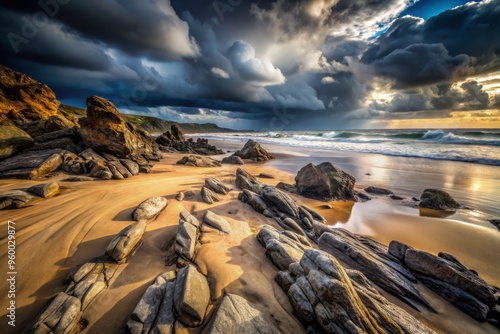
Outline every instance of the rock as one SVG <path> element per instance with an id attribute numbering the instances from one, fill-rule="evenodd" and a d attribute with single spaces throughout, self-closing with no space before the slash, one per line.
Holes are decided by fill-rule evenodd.
<path id="1" fill-rule="evenodd" d="M 261 195 L 264 200 L 274 206 L 280 211 L 290 215 L 293 217 L 299 217 L 298 206 L 289 195 L 282 191 L 274 187 L 270 186 L 264 186 L 261 191 Z"/>
<path id="2" fill-rule="evenodd" d="M 113 177 L 117 179 L 128 178 L 132 176 L 133 175 L 125 166 L 120 163 L 120 161 L 108 161 L 106 165 L 109 169 L 113 175 Z"/>
<path id="3" fill-rule="evenodd" d="M 243 190 L 244 189 L 250 190 L 256 193 L 259 193 L 261 184 L 260 183 L 256 178 L 244 170 L 240 168 L 238 168 L 236 172 L 236 180 L 235 182 L 237 186 L 238 187 Z"/>
<path id="4" fill-rule="evenodd" d="M 388 253 L 393 256 L 400 261 L 400 263 L 404 264 L 405 256 L 407 250 L 411 248 L 411 247 L 401 242 L 397 241 L 391 241 L 388 248 Z"/>
<path id="5" fill-rule="evenodd" d="M 187 141 L 184 136 L 178 127 L 175 124 L 171 126 L 171 130 L 164 133 L 156 138 L 156 143 L 160 145 L 160 149 L 165 152 L 176 153 L 191 153 L 203 155 L 209 155 L 224 154 L 223 151 L 218 149 L 214 146 L 209 144 L 207 139 L 199 138 L 195 141 L 190 137 Z"/>
<path id="6" fill-rule="evenodd" d="M 193 216 L 187 212 L 182 212 L 180 215 L 179 225 L 175 240 L 175 251 L 179 257 L 183 258 L 184 260 L 191 261 L 194 259 L 198 237 L 200 225 L 199 221 Z"/>
<path id="7" fill-rule="evenodd" d="M 218 215 L 208 210 L 204 213 L 203 219 L 203 223 L 207 224 L 212 227 L 220 231 L 225 233 L 229 233 L 231 231 L 231 227 L 230 225 L 225 219 Z"/>
<path id="8" fill-rule="evenodd" d="M 84 176 L 73 176 L 62 180 L 62 182 L 82 182 L 95 181 L 96 179 L 92 177 Z"/>
<path id="9" fill-rule="evenodd" d="M 34 195 L 39 197 L 46 198 L 51 196 L 55 194 L 59 191 L 59 184 L 55 182 L 51 182 L 51 183 L 36 185 L 31 187 L 27 189 L 28 192 Z"/>
<path id="10" fill-rule="evenodd" d="M 166 207 L 169 203 L 165 197 L 155 196 L 157 197 L 152 197 L 147 199 L 141 203 L 139 205 L 132 213 L 132 217 L 134 221 L 140 221 L 142 220 L 147 221 L 151 221 L 155 219 Z"/>
<path id="11" fill-rule="evenodd" d="M 2 160 L 34 145 L 34 141 L 26 132 L 15 126 L 0 126 L 0 160 Z"/>
<path id="12" fill-rule="evenodd" d="M 500 219 L 492 219 L 488 221 L 490 222 L 490 223 L 494 225 L 498 228 L 500 229 Z"/>
<path id="13" fill-rule="evenodd" d="M 354 193 L 354 199 L 358 202 L 365 202 L 373 199 L 372 198 L 372 197 L 367 194 L 367 193 L 363 191 L 359 191 L 355 190 Z"/>
<path id="14" fill-rule="evenodd" d="M 119 264 L 125 263 L 128 259 L 139 246 L 142 242 L 142 237 L 146 229 L 147 223 L 142 220 L 128 226 L 119 232 L 111 241 L 106 249 L 106 254 L 112 258 Z"/>
<path id="15" fill-rule="evenodd" d="M 71 140 L 76 143 L 80 142 L 82 139 L 75 128 L 63 128 L 63 129 L 51 132 L 46 133 L 42 135 L 38 136 L 34 138 L 34 141 L 38 143 L 43 143 L 53 141 L 57 139 L 66 138 L 70 139 Z"/>
<path id="16" fill-rule="evenodd" d="M 21 208 L 28 205 L 37 198 L 24 191 L 19 190 L 15 190 L 6 193 L 0 194 L 0 210 L 9 209 L 13 208 L 14 209 Z"/>
<path id="17" fill-rule="evenodd" d="M 87 148 L 79 154 L 79 157 L 83 158 L 85 160 L 92 160 L 104 163 L 105 162 L 108 160 L 103 157 L 90 148 Z"/>
<path id="18" fill-rule="evenodd" d="M 264 316 L 261 312 L 250 305 L 247 300 L 239 296 L 232 294 L 225 294 L 206 328 L 206 332 L 214 334 L 243 333 L 248 334 L 259 334 L 266 333 L 271 334 L 276 333 L 280 333 L 279 329 L 272 324 L 266 321 Z"/>
<path id="19" fill-rule="evenodd" d="M 214 178 L 209 178 L 205 179 L 205 187 L 206 187 L 215 192 L 219 194 L 221 194 L 226 195 L 230 189 L 224 185 L 218 180 Z"/>
<path id="20" fill-rule="evenodd" d="M 173 309 L 173 295 L 175 287 L 175 272 L 166 272 L 156 278 L 154 282 L 146 291 L 132 313 L 129 320 L 126 325 L 126 331 L 131 334 L 154 333 L 166 333 L 170 334 L 174 333 L 173 327 L 176 319 Z"/>
<path id="21" fill-rule="evenodd" d="M 394 193 L 390 190 L 383 188 L 371 186 L 364 189 L 367 193 L 369 193 L 379 195 L 390 195 Z"/>
<path id="22" fill-rule="evenodd" d="M 244 163 L 244 162 L 240 157 L 236 156 L 230 156 L 222 159 L 222 164 L 226 164 L 243 165 Z"/>
<path id="23" fill-rule="evenodd" d="M 115 274 L 119 266 L 112 259 L 107 256 L 100 256 L 81 266 L 76 272 L 71 275 L 69 284 L 65 292 L 69 295 L 78 298 L 81 303 L 81 307 L 82 311 L 86 309 L 90 303 L 94 300 L 97 295 L 107 288 L 109 283 Z"/>
<path id="24" fill-rule="evenodd" d="M 35 152 L 23 152 L 0 162 L 0 178 L 18 178 L 34 180 L 45 176 L 56 170 L 63 162 L 62 156 L 63 150 L 47 150 L 49 151 Z"/>
<path id="25" fill-rule="evenodd" d="M 41 143 L 37 143 L 32 147 L 28 150 L 31 151 L 42 151 L 56 149 L 60 149 L 69 151 L 74 153 L 79 152 L 79 149 L 76 145 L 70 138 L 60 138 L 54 140 Z"/>
<path id="26" fill-rule="evenodd" d="M 473 271 L 468 269 L 459 262 L 454 257 L 450 258 L 447 254 L 439 254 L 442 256 L 435 256 L 429 253 L 410 248 L 405 251 L 404 263 L 409 270 L 416 275 L 418 279 L 428 287 L 460 309 L 480 321 L 485 321 L 488 313 L 487 309 L 494 307 L 496 301 L 495 292 L 497 290 L 482 279 Z"/>
<path id="27" fill-rule="evenodd" d="M 63 292 L 60 292 L 50 301 L 47 307 L 38 317 L 35 324 L 27 333 L 47 333 L 70 334 L 78 331 L 79 322 L 81 318 L 81 304 L 78 298 L 70 296 Z"/>
<path id="28" fill-rule="evenodd" d="M 175 285 L 173 301 L 174 299 L 174 310 L 178 316 L 178 320 L 191 327 L 199 326 L 204 320 L 206 311 L 210 300 L 210 291 L 208 283 L 205 277 L 192 265 L 188 265 L 179 270 Z"/>
<path id="29" fill-rule="evenodd" d="M 311 163 L 301 169 L 298 173 L 295 179 L 297 187 L 297 193 L 305 197 L 312 198 L 324 201 L 345 200 L 354 200 L 354 190 L 355 178 L 347 173 L 328 162 L 325 162 L 317 166 Z"/>
<path id="30" fill-rule="evenodd" d="M 202 198 L 205 203 L 212 204 L 219 201 L 219 199 L 218 195 L 211 190 L 205 186 L 203 186 L 201 190 L 201 194 Z"/>
<path id="31" fill-rule="evenodd" d="M 193 199 L 195 197 L 195 193 L 192 191 L 186 191 L 184 194 L 185 198 L 183 199 L 188 200 Z"/>
<path id="32" fill-rule="evenodd" d="M 276 186 L 276 188 L 283 190 L 290 193 L 297 193 L 297 189 L 294 185 L 282 182 L 279 182 Z"/>
<path id="33" fill-rule="evenodd" d="M 127 159 L 121 159 L 119 160 L 122 166 L 123 165 L 130 173 L 130 174 L 134 176 L 139 174 L 140 169 L 139 165 L 135 162 L 131 160 Z"/>
<path id="34" fill-rule="evenodd" d="M 241 201 L 250 205 L 253 209 L 259 213 L 263 214 L 265 216 L 270 218 L 272 217 L 272 213 L 269 208 L 267 204 L 264 201 L 261 196 L 249 190 L 245 189 L 238 196 Z"/>
<path id="35" fill-rule="evenodd" d="M 137 162 L 147 160 L 159 160 L 160 154 L 157 146 L 150 135 L 126 122 L 114 105 L 106 99 L 96 96 L 92 96 L 87 99 L 87 117 L 79 119 L 81 136 L 88 147 L 110 153 L 120 158 L 126 159 L 130 159 Z"/>
<path id="36" fill-rule="evenodd" d="M 236 151 L 233 155 L 239 157 L 243 159 L 248 159 L 261 161 L 265 161 L 270 160 L 275 158 L 270 154 L 258 143 L 250 139 L 247 142 L 241 150 Z"/>
<path id="37" fill-rule="evenodd" d="M 196 155 L 191 155 L 189 156 L 185 156 L 175 164 L 190 166 L 199 167 L 220 167 L 221 163 L 218 161 L 208 157 L 204 157 Z"/>
<path id="38" fill-rule="evenodd" d="M 420 198 L 420 202 L 419 206 L 422 208 L 426 208 L 430 209 L 446 211 L 454 211 L 459 208 L 460 208 L 460 204 L 455 200 L 447 193 L 443 191 L 434 189 L 426 189 L 423 193 Z"/>
<path id="39" fill-rule="evenodd" d="M 391 194 L 389 197 L 394 200 L 404 200 L 405 198 L 401 196 L 395 194 Z"/>
<path id="40" fill-rule="evenodd" d="M 176 196 L 176 198 L 175 196 L 176 200 L 180 202 L 184 200 L 185 196 L 184 192 L 179 192 Z"/>
<path id="41" fill-rule="evenodd" d="M 273 175 L 265 173 L 260 173 L 259 176 L 261 178 L 271 179 L 275 179 L 275 177 Z"/>
<path id="42" fill-rule="evenodd" d="M 434 311 L 428 302 L 423 298 L 415 287 L 412 282 L 416 282 L 415 277 L 405 268 L 400 264 L 392 260 L 387 254 L 387 247 L 377 244 L 370 244 L 370 239 L 354 235 L 343 229 L 332 229 L 327 233 L 323 233 L 319 239 L 318 245 L 320 249 L 327 252 L 353 269 L 360 271 L 367 277 L 384 290 L 392 294 L 417 310 L 424 308 Z"/>
<path id="43" fill-rule="evenodd" d="M 284 220 L 278 218 L 277 221 L 282 228 L 287 231 L 291 231 L 300 235 L 306 236 L 305 235 L 305 234 L 301 227 L 292 219 L 291 218 L 287 218 L 283 219 Z"/>
<path id="44" fill-rule="evenodd" d="M 147 174 L 151 173 L 151 167 L 149 166 L 144 165 L 140 165 L 139 168 L 139 173 Z"/>

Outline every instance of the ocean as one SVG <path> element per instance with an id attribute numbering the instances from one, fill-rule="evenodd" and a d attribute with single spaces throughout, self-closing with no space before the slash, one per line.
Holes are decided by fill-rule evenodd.
<path id="1" fill-rule="evenodd" d="M 462 129 L 458 130 L 361 130 L 339 131 L 298 131 L 276 132 L 245 132 L 198 134 L 198 136 L 213 140 L 236 141 L 244 142 L 249 139 L 253 139 L 263 144 L 273 144 L 277 145 L 337 151 L 345 151 L 380 154 L 392 156 L 414 157 L 441 160 L 468 162 L 478 164 L 500 166 L 500 129 L 493 129 L 481 130 L 473 129 L 467 130 Z"/>

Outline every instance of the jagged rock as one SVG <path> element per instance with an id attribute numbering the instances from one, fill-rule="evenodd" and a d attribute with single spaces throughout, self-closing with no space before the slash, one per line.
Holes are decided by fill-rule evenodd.
<path id="1" fill-rule="evenodd" d="M 287 218 L 283 219 L 278 218 L 276 219 L 279 225 L 285 230 L 293 232 L 304 236 L 306 235 L 302 228 L 292 219 L 291 218 Z"/>
<path id="2" fill-rule="evenodd" d="M 81 266 L 75 273 L 71 275 L 69 284 L 65 292 L 69 295 L 78 298 L 81 303 L 81 309 L 85 310 L 87 307 L 98 294 L 108 287 L 110 281 L 115 274 L 118 266 L 112 259 L 107 256 L 100 256 Z"/>
<path id="3" fill-rule="evenodd" d="M 231 231 L 231 227 L 229 223 L 223 218 L 220 216 L 208 210 L 204 213 L 203 219 L 203 223 L 208 225 L 220 231 L 225 233 L 229 233 Z"/>
<path id="4" fill-rule="evenodd" d="M 237 186 L 238 187 L 243 190 L 244 189 L 250 190 L 256 193 L 259 193 L 261 184 L 256 178 L 244 170 L 240 168 L 238 168 L 236 172 L 236 180 L 235 182 Z"/>
<path id="5" fill-rule="evenodd" d="M 76 332 L 78 332 L 78 325 L 81 318 L 81 304 L 78 298 L 70 296 L 63 292 L 60 292 L 52 299 L 45 310 L 38 317 L 35 324 L 27 333 L 31 333 L 36 334 L 40 333 L 69 334 Z"/>
<path id="6" fill-rule="evenodd" d="M 221 194 L 226 195 L 230 189 L 223 184 L 218 180 L 214 178 L 206 178 L 205 181 L 205 187 L 206 187 L 215 192 L 219 194 Z"/>
<path id="7" fill-rule="evenodd" d="M 64 128 L 62 129 L 57 131 L 45 133 L 45 134 L 38 136 L 34 138 L 34 141 L 38 143 L 43 143 L 53 141 L 57 139 L 66 138 L 70 139 L 74 142 L 77 143 L 81 141 L 82 140 L 77 131 L 75 128 Z"/>
<path id="8" fill-rule="evenodd" d="M 269 208 L 260 195 L 257 194 L 249 190 L 245 189 L 240 193 L 238 197 L 241 201 L 250 205 L 253 209 L 259 213 L 260 213 L 267 217 L 271 218 L 273 215 Z"/>
<path id="9" fill-rule="evenodd" d="M 146 291 L 132 313 L 129 320 L 126 325 L 126 331 L 131 334 L 154 333 L 170 334 L 174 333 L 174 324 L 176 319 L 173 309 L 173 297 L 175 286 L 175 272 L 167 272 L 157 277 L 154 282 Z"/>
<path id="10" fill-rule="evenodd" d="M 207 139 L 199 138 L 195 141 L 190 137 L 187 141 L 184 136 L 178 127 L 175 124 L 171 126 L 171 130 L 164 133 L 156 138 L 156 143 L 160 145 L 160 149 L 165 152 L 176 153 L 191 153 L 203 155 L 208 155 L 223 154 L 224 152 L 218 149 L 214 146 L 209 144 Z"/>
<path id="11" fill-rule="evenodd" d="M 391 241 L 388 247 L 388 253 L 393 256 L 403 264 L 404 264 L 405 254 L 407 250 L 411 248 L 411 247 L 405 244 L 398 241 Z"/>
<path id="12" fill-rule="evenodd" d="M 239 296 L 232 294 L 225 294 L 222 300 L 207 326 L 206 332 L 214 334 L 243 333 L 248 334 L 259 334 L 266 333 L 271 334 L 276 333 L 280 333 L 279 329 L 272 324 L 266 321 L 262 313 L 250 305 L 247 300 Z"/>
<path id="13" fill-rule="evenodd" d="M 36 185 L 31 187 L 27 189 L 28 190 L 26 191 L 39 197 L 46 198 L 51 196 L 55 194 L 59 191 L 59 184 L 55 182 L 51 182 L 51 183 Z"/>
<path id="14" fill-rule="evenodd" d="M 6 193 L 0 194 L 0 210 L 14 208 L 20 208 L 28 205 L 37 198 L 24 191 L 19 190 L 15 190 Z"/>
<path id="15" fill-rule="evenodd" d="M 23 152 L 0 162 L 0 178 L 21 178 L 34 180 L 47 175 L 57 169 L 63 162 L 62 156 L 63 150 L 47 150 L 49 151 L 35 152 Z"/>
<path id="16" fill-rule="evenodd" d="M 383 188 L 371 186 L 364 189 L 367 193 L 369 193 L 379 195 L 390 195 L 394 193 L 390 190 Z"/>
<path id="17" fill-rule="evenodd" d="M 178 320 L 191 327 L 199 326 L 203 322 L 210 299 L 210 289 L 206 278 L 192 265 L 188 265 L 179 270 L 175 285 L 173 301 L 174 307 Z"/>
<path id="18" fill-rule="evenodd" d="M 178 230 L 176 234 L 175 243 L 175 250 L 178 256 L 191 262 L 194 258 L 199 231 L 200 224 L 198 220 L 186 211 L 185 211 L 180 214 L 180 218 Z"/>
<path id="19" fill-rule="evenodd" d="M 118 161 L 108 161 L 106 165 L 109 169 L 113 175 L 113 178 L 119 179 L 132 177 L 132 175 L 128 169 Z"/>
<path id="20" fill-rule="evenodd" d="M 244 163 L 243 159 L 237 156 L 230 156 L 222 159 L 222 164 L 230 164 L 239 165 L 243 165 Z"/>
<path id="21" fill-rule="evenodd" d="M 120 163 L 130 172 L 130 174 L 134 176 L 139 174 L 140 167 L 139 166 L 137 163 L 131 160 L 127 159 L 120 159 Z"/>
<path id="22" fill-rule="evenodd" d="M 220 167 L 221 163 L 218 161 L 208 157 L 204 157 L 196 155 L 191 155 L 189 156 L 185 156 L 175 164 L 197 167 Z"/>
<path id="23" fill-rule="evenodd" d="M 496 289 L 478 276 L 476 272 L 470 270 L 464 266 L 454 258 L 447 254 L 443 253 L 439 256 L 435 256 L 429 253 L 409 248 L 405 251 L 404 263 L 409 270 L 416 275 L 419 280 L 425 285 L 463 311 L 478 320 L 485 321 L 489 310 L 494 307 L 497 300 L 495 295 Z"/>
<path id="24" fill-rule="evenodd" d="M 73 176 L 62 180 L 62 182 L 82 182 L 95 181 L 96 179 L 92 177 L 84 176 Z"/>
<path id="25" fill-rule="evenodd" d="M 107 159 L 100 155 L 90 148 L 87 148 L 79 154 L 79 157 L 83 158 L 85 160 L 92 160 L 104 163 Z"/>
<path id="26" fill-rule="evenodd" d="M 318 245 L 321 250 L 325 251 L 352 268 L 360 271 L 376 284 L 386 291 L 392 294 L 417 310 L 424 308 L 434 311 L 430 305 L 420 294 L 414 285 L 416 278 L 405 268 L 400 264 L 392 260 L 389 256 L 386 247 L 369 239 L 354 235 L 346 230 L 342 229 L 332 229 L 327 233 L 323 233 L 319 239 Z"/>
<path id="27" fill-rule="evenodd" d="M 266 255 L 279 270 L 287 270 L 290 264 L 299 261 L 303 254 L 304 250 L 311 247 L 310 244 L 304 236 L 288 231 L 280 232 L 270 225 L 264 225 L 257 236 L 258 241 L 266 248 Z"/>
<path id="28" fill-rule="evenodd" d="M 160 154 L 157 145 L 149 135 L 143 131 L 135 128 L 129 123 L 125 121 L 123 117 L 112 103 L 102 97 L 92 96 L 87 99 L 87 117 L 79 119 L 81 136 L 88 147 L 113 154 L 119 158 L 130 159 L 134 161 L 153 160 L 159 160 Z"/>
<path id="29" fill-rule="evenodd" d="M 286 292 L 295 311 L 306 326 L 317 328 L 319 332 L 333 333 L 434 333 L 403 310 L 387 301 L 371 284 L 362 273 L 352 270 L 345 270 L 335 258 L 325 252 L 311 248 L 306 250 L 298 263 L 291 264 L 289 268 L 300 267 L 298 269 L 282 272 L 278 275 Z"/>
<path id="30" fill-rule="evenodd" d="M 176 196 L 176 198 L 175 196 L 176 200 L 180 202 L 184 200 L 185 196 L 184 192 L 179 192 Z"/>
<path id="31" fill-rule="evenodd" d="M 426 208 L 430 209 L 446 211 L 454 211 L 459 208 L 460 208 L 460 204 L 447 193 L 441 190 L 433 189 L 426 189 L 423 193 L 420 198 L 420 202 L 419 206 L 422 208 Z"/>
<path id="32" fill-rule="evenodd" d="M 201 194 L 202 198 L 205 203 L 212 204 L 219 201 L 219 198 L 217 194 L 205 186 L 203 186 L 201 190 Z"/>
<path id="33" fill-rule="evenodd" d="M 303 196 L 324 201 L 345 200 L 354 200 L 354 190 L 355 178 L 347 173 L 328 162 L 325 162 L 316 166 L 311 163 L 301 169 L 298 173 L 295 179 L 297 187 L 297 193 Z"/>
<path id="34" fill-rule="evenodd" d="M 0 160 L 7 158 L 12 155 L 32 146 L 34 143 L 32 138 L 24 131 L 15 126 L 0 126 Z"/>
<path id="35" fill-rule="evenodd" d="M 283 190 L 290 193 L 297 193 L 297 189 L 294 185 L 282 182 L 279 182 L 276 186 L 276 188 Z"/>
<path id="36" fill-rule="evenodd" d="M 61 114 L 49 116 L 48 118 L 40 119 L 33 121 L 19 121 L 17 118 L 17 114 L 10 113 L 9 118 L 13 119 L 16 124 L 25 131 L 33 138 L 36 138 L 45 134 L 62 130 L 68 128 L 73 128 L 76 124 L 76 119 L 72 120 L 68 117 Z"/>
<path id="37" fill-rule="evenodd" d="M 69 138 L 65 138 L 60 138 L 45 142 L 39 143 L 35 143 L 35 145 L 30 148 L 29 151 L 42 151 L 56 149 L 61 149 L 76 153 L 80 151 L 74 142 L 74 141 Z"/>
<path id="38" fill-rule="evenodd" d="M 239 157 L 243 159 L 249 159 L 259 161 L 265 161 L 270 160 L 275 158 L 270 154 L 258 143 L 250 139 L 247 142 L 241 150 L 236 151 L 233 155 Z"/>
<path id="39" fill-rule="evenodd" d="M 134 221 L 140 221 L 142 220 L 147 221 L 151 221 L 155 219 L 166 207 L 168 204 L 167 198 L 159 196 L 155 196 L 147 199 L 141 203 L 139 205 L 132 213 L 132 217 Z"/>
<path id="40" fill-rule="evenodd" d="M 143 220 L 142 220 L 128 226 L 122 230 L 112 239 L 110 243 L 106 249 L 106 254 L 112 258 L 119 264 L 126 262 L 133 253 L 140 245 L 142 242 L 142 237 L 146 229 L 147 223 Z"/>
<path id="41" fill-rule="evenodd" d="M 293 200 L 289 195 L 282 191 L 274 187 L 265 185 L 262 189 L 260 194 L 265 201 L 275 207 L 280 211 L 290 215 L 293 217 L 299 217 L 299 212 L 297 204 Z"/>

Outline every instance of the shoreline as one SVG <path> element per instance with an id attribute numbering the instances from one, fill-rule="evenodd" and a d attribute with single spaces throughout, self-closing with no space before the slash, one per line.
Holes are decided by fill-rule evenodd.
<path id="1" fill-rule="evenodd" d="M 270 321 L 278 321 L 283 332 L 304 332 L 284 294 L 274 282 L 277 270 L 267 259 L 255 236 L 264 223 L 280 228 L 277 223 L 264 217 L 237 199 L 239 191 L 234 184 L 234 172 L 239 166 L 255 175 L 271 173 L 276 179 L 260 179 L 273 186 L 280 181 L 292 183 L 295 175 L 281 170 L 274 165 L 281 160 L 291 159 L 291 155 L 284 154 L 269 163 L 252 163 L 241 166 L 224 165 L 220 168 L 200 168 L 174 165 L 184 154 L 166 154 L 164 159 L 155 165 L 151 174 L 144 174 L 123 180 L 61 183 L 67 188 L 62 194 L 22 209 L 0 212 L 0 259 L 2 266 L 6 263 L 5 224 L 7 219 L 16 221 L 19 227 L 17 252 L 20 265 L 18 280 L 18 324 L 25 324 L 34 319 L 52 295 L 64 289 L 63 281 L 75 267 L 100 254 L 115 234 L 130 223 L 130 215 L 134 207 L 147 198 L 153 196 L 165 196 L 170 203 L 156 221 L 148 225 L 143 244 L 129 262 L 119 270 L 109 289 L 97 297 L 83 314 L 90 324 L 82 333 L 121 331 L 126 320 L 148 286 L 158 275 L 168 270 L 164 265 L 163 253 L 159 249 L 175 233 L 180 211 L 187 210 L 199 218 L 207 208 L 226 217 L 236 232 L 233 238 L 221 241 L 207 240 L 199 259 L 200 270 L 207 275 L 215 296 L 225 291 L 243 296 L 266 314 Z M 485 280 L 494 285 L 500 285 L 500 268 L 491 264 L 497 263 L 500 252 L 500 233 L 494 229 L 447 219 L 436 219 L 415 215 L 413 209 L 402 206 L 387 198 L 377 198 L 367 203 L 339 203 L 332 209 L 323 208 L 324 202 L 292 195 L 297 202 L 308 206 L 322 214 L 332 227 L 342 227 L 352 232 L 363 234 L 385 244 L 393 240 L 399 240 L 417 248 L 434 253 L 445 251 L 456 255 L 465 265 L 478 271 Z M 426 312 L 418 313 L 389 295 L 385 296 L 435 330 L 451 332 L 460 328 L 469 332 L 497 333 L 492 326 L 476 322 L 426 289 L 419 287 L 441 313 L 437 315 Z M 232 191 L 216 204 L 208 205 L 201 201 L 199 191 L 206 177 L 214 177 L 231 186 Z M 0 180 L 0 190 L 26 188 L 40 182 L 23 180 Z M 196 192 L 195 199 L 178 203 L 174 198 L 177 192 L 191 189 Z M 4 326 L 5 312 L 1 311 L 2 328 L 8 328 L 7 333 L 19 333 L 25 326 L 12 329 Z M 53 176 L 50 181 L 59 181 L 66 176 Z M 6 309 L 3 299 L 0 308 Z M 6 294 L 3 285 L 0 294 Z"/>

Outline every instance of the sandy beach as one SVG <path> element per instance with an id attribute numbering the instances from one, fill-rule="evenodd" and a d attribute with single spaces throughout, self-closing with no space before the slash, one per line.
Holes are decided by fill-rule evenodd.
<path id="1" fill-rule="evenodd" d="M 166 196 L 169 202 L 167 209 L 160 214 L 156 221 L 148 225 L 143 244 L 126 265 L 121 266 L 110 287 L 97 297 L 83 315 L 90 322 L 84 333 L 121 333 L 130 314 L 146 289 L 159 274 L 175 268 L 165 266 L 162 248 L 176 233 L 180 211 L 187 210 L 198 218 L 208 209 L 227 218 L 233 230 L 229 236 L 204 235 L 196 262 L 203 274 L 207 276 L 213 296 L 220 297 L 224 291 L 239 294 L 265 313 L 268 321 L 277 325 L 283 333 L 299 333 L 305 330 L 293 315 L 293 310 L 285 294 L 274 281 L 277 270 L 264 254 L 264 248 L 257 242 L 255 235 L 264 223 L 280 228 L 276 222 L 261 215 L 237 199 L 239 191 L 234 183 L 236 166 L 226 165 L 220 168 L 198 168 L 174 164 L 182 155 L 166 154 L 164 159 L 155 165 L 151 174 L 137 176 L 130 179 L 88 182 L 59 182 L 64 187 L 59 195 L 23 209 L 2 211 L 0 215 L 0 260 L 2 273 L 6 272 L 6 224 L 9 219 L 16 223 L 17 259 L 17 327 L 6 326 L 6 299 L 1 298 L 1 328 L 7 328 L 6 333 L 20 333 L 40 312 L 52 295 L 65 289 L 64 281 L 72 269 L 101 254 L 116 233 L 131 223 L 131 211 L 143 200 L 152 196 Z M 332 209 L 323 208 L 325 203 L 293 195 L 295 200 L 316 210 L 326 218 L 332 227 L 343 227 L 350 231 L 368 236 L 384 244 L 396 239 L 419 249 L 434 253 L 444 251 L 455 255 L 467 266 L 474 269 L 491 284 L 500 286 L 500 269 L 497 265 L 500 252 L 500 234 L 492 225 L 471 223 L 459 218 L 442 219 L 419 216 L 418 210 L 404 206 L 388 198 L 377 198 L 366 203 L 334 203 Z M 418 313 L 393 297 L 387 297 L 436 331 L 444 333 L 499 333 L 492 325 L 478 323 L 419 284 L 419 288 L 440 314 Z M 252 174 L 269 173 L 276 178 L 260 180 L 273 185 L 280 181 L 292 183 L 295 176 L 291 168 L 301 168 L 296 159 L 305 164 L 309 158 L 292 153 L 287 155 L 277 147 L 269 147 L 270 151 L 279 157 L 271 162 L 246 164 L 245 169 Z M 216 177 L 233 190 L 214 205 L 203 204 L 199 191 L 206 177 Z M 0 180 L 0 191 L 23 189 L 40 182 L 15 180 Z M 191 200 L 180 202 L 174 199 L 178 191 L 193 190 L 197 195 Z M 357 175 L 370 171 L 377 178 L 378 166 L 364 164 Z M 51 177 L 50 181 L 60 181 L 65 175 Z M 6 285 L 1 285 L 0 295 L 6 295 Z M 380 178 L 376 185 L 382 183 L 383 178 L 390 179 L 388 175 Z M 233 150 L 232 146 L 225 145 L 224 150 Z M 417 185 L 413 193 L 417 195 L 420 190 Z M 427 182 L 434 182 L 432 176 Z"/>

